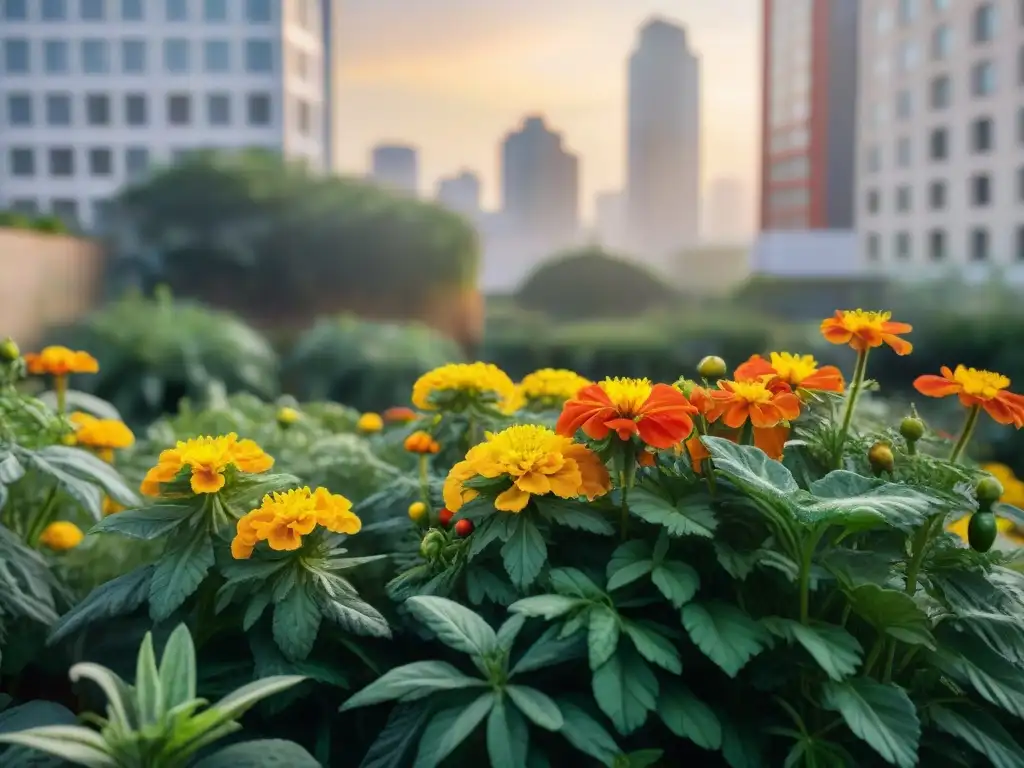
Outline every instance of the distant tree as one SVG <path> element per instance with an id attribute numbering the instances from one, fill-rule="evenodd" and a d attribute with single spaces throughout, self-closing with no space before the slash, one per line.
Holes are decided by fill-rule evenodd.
<path id="1" fill-rule="evenodd" d="M 516 302 L 524 309 L 542 311 L 550 316 L 568 320 L 607 317 L 623 317 L 636 316 L 678 300 L 677 293 L 648 269 L 622 257 L 611 254 L 596 246 L 561 253 L 540 266 L 529 275 L 516 293 Z"/>

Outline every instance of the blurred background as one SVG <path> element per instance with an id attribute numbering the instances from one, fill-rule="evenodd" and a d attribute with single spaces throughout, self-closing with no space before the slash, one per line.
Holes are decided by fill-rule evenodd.
<path id="1" fill-rule="evenodd" d="M 93 352 L 104 370 L 81 385 L 114 402 L 129 421 L 145 422 L 214 387 L 272 398 L 334 399 L 365 410 L 403 404 L 418 373 L 449 360 L 486 358 L 518 376 L 543 366 L 569 367 L 587 376 L 642 375 L 671 382 L 711 352 L 734 364 L 753 353 L 783 348 L 849 367 L 848 354 L 822 344 L 816 323 L 839 306 L 887 309 L 914 325 L 915 355 L 876 362 L 874 370 L 894 408 L 906 407 L 913 376 L 960 362 L 1004 372 L 1024 385 L 1024 106 L 1024 9 L 1014 0 L 487 0 L 0 0 L 0 330 L 29 347 L 58 340 Z M 1023 470 L 1015 437 L 993 431 L 986 452 Z M 930 412 L 937 424 L 957 429 L 955 410 Z"/>

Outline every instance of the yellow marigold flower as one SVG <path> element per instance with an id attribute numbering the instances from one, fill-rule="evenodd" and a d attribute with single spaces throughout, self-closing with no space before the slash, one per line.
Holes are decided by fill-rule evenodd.
<path id="1" fill-rule="evenodd" d="M 559 408 L 568 400 L 576 396 L 582 388 L 588 386 L 591 382 L 573 371 L 565 369 L 544 368 L 527 375 L 521 381 L 518 388 L 523 398 L 531 405 L 546 408 Z"/>
<path id="2" fill-rule="evenodd" d="M 964 543 L 968 542 L 968 531 L 971 515 L 965 515 L 947 526 L 946 530 L 960 538 Z M 996 516 L 998 534 L 1006 534 L 1013 530 L 1014 526 L 1012 522 L 1008 519 Z"/>
<path id="3" fill-rule="evenodd" d="M 900 356 L 912 353 L 913 345 L 901 337 L 912 331 L 912 325 L 891 321 L 891 312 L 857 310 L 836 310 L 834 317 L 823 320 L 820 326 L 821 333 L 828 342 L 839 345 L 848 345 L 859 353 L 885 344 L 889 346 Z"/>
<path id="4" fill-rule="evenodd" d="M 435 454 L 439 452 L 440 446 L 429 433 L 419 430 L 410 434 L 404 441 L 404 449 L 410 453 L 425 454 Z"/>
<path id="5" fill-rule="evenodd" d="M 87 352 L 72 350 L 63 346 L 48 346 L 38 353 L 29 353 L 24 356 L 29 373 L 39 375 L 65 376 L 69 374 L 80 373 L 97 373 L 99 369 L 97 360 Z"/>
<path id="6" fill-rule="evenodd" d="M 377 413 L 368 412 L 361 415 L 357 423 L 357 429 L 362 432 L 367 433 L 374 433 L 380 431 L 383 427 L 383 418 Z"/>
<path id="7" fill-rule="evenodd" d="M 103 458 L 109 462 L 113 459 L 113 450 L 127 448 L 134 444 L 135 438 L 131 430 L 121 421 L 110 419 L 100 419 L 88 414 L 80 412 L 71 413 L 70 419 L 76 427 L 75 438 L 77 444 L 96 449 Z"/>
<path id="8" fill-rule="evenodd" d="M 487 433 L 485 441 L 470 449 L 465 459 L 454 466 L 445 481 L 443 493 L 446 508 L 454 512 L 479 494 L 475 489 L 465 487 L 465 482 L 474 477 L 507 478 L 512 484 L 494 500 L 496 510 L 518 513 L 526 507 L 531 497 L 549 494 L 568 499 L 584 496 L 591 500 L 606 493 L 610 487 L 609 474 L 603 462 L 587 448 L 542 426 L 534 425 L 516 425 L 497 433 Z"/>
<path id="9" fill-rule="evenodd" d="M 52 550 L 63 551 L 71 549 L 79 545 L 84 538 L 84 534 L 78 526 L 73 523 L 65 521 L 56 521 L 48 525 L 41 534 L 38 541 Z"/>
<path id="10" fill-rule="evenodd" d="M 108 496 L 105 496 L 103 502 L 102 513 L 105 517 L 123 511 L 125 507 Z"/>
<path id="11" fill-rule="evenodd" d="M 412 395 L 412 403 L 420 410 L 461 409 L 474 400 L 503 404 L 515 396 L 515 385 L 505 372 L 493 364 L 476 362 L 469 364 L 451 364 L 439 367 L 422 375 L 414 384 Z"/>
<path id="12" fill-rule="evenodd" d="M 283 407 L 279 409 L 276 417 L 279 424 L 283 426 L 288 426 L 295 423 L 301 418 L 301 414 L 296 409 L 289 407 Z"/>
<path id="13" fill-rule="evenodd" d="M 213 437 L 205 436 L 178 442 L 175 448 L 165 450 L 160 454 L 157 465 L 148 471 L 141 486 L 141 493 L 148 496 L 159 496 L 161 484 L 172 482 L 183 468 L 189 468 L 191 473 L 191 489 L 195 494 L 216 493 L 225 486 L 225 472 L 232 466 L 240 472 L 255 474 L 265 472 L 273 466 L 274 460 L 253 441 L 248 439 L 239 440 L 235 432 L 225 436 Z"/>
<path id="14" fill-rule="evenodd" d="M 361 521 L 352 511 L 352 503 L 343 496 L 330 493 L 327 489 L 319 488 L 313 491 L 306 487 L 264 496 L 260 507 L 249 512 L 236 523 L 236 535 L 231 544 L 232 556 L 236 559 L 249 559 L 259 541 L 266 541 L 273 551 L 292 551 L 302 547 L 302 536 L 312 533 L 318 525 L 332 532 L 350 534 L 358 533 L 361 528 Z"/>

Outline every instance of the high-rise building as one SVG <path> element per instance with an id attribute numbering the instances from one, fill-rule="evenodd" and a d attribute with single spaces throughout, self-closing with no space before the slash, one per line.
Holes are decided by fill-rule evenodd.
<path id="1" fill-rule="evenodd" d="M 857 59 L 858 14 L 861 0 L 763 0 L 763 91 L 760 230 L 791 230 L 852 229 L 854 212 L 855 126 L 857 115 Z"/>
<path id="2" fill-rule="evenodd" d="M 418 153 L 415 147 L 395 144 L 382 144 L 374 147 L 371 154 L 371 178 L 376 183 L 394 190 L 414 194 L 418 191 L 419 184 Z"/>
<path id="3" fill-rule="evenodd" d="M 677 251 L 696 243 L 699 233 L 700 136 L 700 62 L 689 46 L 685 29 L 665 20 L 652 18 L 640 29 L 638 43 L 628 62 L 628 138 L 626 197 L 626 218 L 630 245 L 652 265 L 670 272 Z"/>
<path id="4" fill-rule="evenodd" d="M 436 197 L 438 203 L 454 211 L 474 219 L 479 217 L 481 210 L 481 185 L 479 177 L 474 172 L 463 170 L 456 175 L 440 179 L 437 184 Z"/>
<path id="5" fill-rule="evenodd" d="M 568 246 L 576 238 L 579 228 L 579 177 L 578 158 L 564 148 L 561 134 L 550 130 L 541 116 L 530 116 L 525 119 L 520 130 L 507 134 L 502 147 L 502 209 L 509 226 L 521 232 L 539 247 L 550 251 Z"/>
<path id="6" fill-rule="evenodd" d="M 340 10 L 340 0 L 203 0 L 8 0 L 0 4 L 0 206 L 30 213 L 50 212 L 84 228 L 102 228 L 111 197 L 127 182 L 198 149 L 264 148 L 307 161 L 315 170 L 328 167 L 329 118 L 333 115 L 335 83 L 325 78 L 325 46 L 332 30 L 325 23 L 325 9 Z"/>
<path id="7" fill-rule="evenodd" d="M 706 204 L 704 208 L 706 219 L 705 225 L 702 229 L 704 242 L 717 244 L 735 244 L 750 240 L 752 225 L 752 216 L 748 208 L 743 182 L 736 178 L 715 178 L 709 185 Z"/>
<path id="8" fill-rule="evenodd" d="M 1024 279 L 1024 102 L 1021 98 L 1024 75 L 1024 6 L 1003 0 L 865 1 L 862 6 L 860 49 L 860 116 L 858 127 L 857 227 L 861 253 L 867 267 L 915 275 L 964 267 L 968 273 L 988 274 L 994 266 L 1002 269 L 1007 279 Z"/>

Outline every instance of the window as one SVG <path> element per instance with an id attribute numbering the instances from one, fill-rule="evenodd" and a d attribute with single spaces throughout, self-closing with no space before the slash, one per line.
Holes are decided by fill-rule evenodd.
<path id="1" fill-rule="evenodd" d="M 122 52 L 122 71 L 127 74 L 141 74 L 145 73 L 147 68 L 146 55 L 147 49 L 145 40 L 135 39 L 126 39 L 121 42 Z"/>
<path id="2" fill-rule="evenodd" d="M 1024 202 L 1024 166 L 1018 167 L 1017 176 L 1017 196 L 1018 202 Z"/>
<path id="3" fill-rule="evenodd" d="M 929 157 L 933 160 L 945 160 L 948 156 L 948 132 L 946 128 L 942 127 L 931 130 L 929 137 Z"/>
<path id="4" fill-rule="evenodd" d="M 971 205 L 978 207 L 983 207 L 991 204 L 991 185 L 989 176 L 986 174 L 974 174 L 970 180 L 970 189 Z"/>
<path id="5" fill-rule="evenodd" d="M 909 167 L 911 163 L 911 141 L 909 137 L 901 137 L 897 139 L 896 150 L 896 163 L 897 167 L 904 168 Z"/>
<path id="6" fill-rule="evenodd" d="M 51 93 L 46 95 L 45 103 L 46 107 L 46 123 L 50 126 L 70 126 L 72 122 L 72 115 L 71 98 L 70 94 L 55 93 Z"/>
<path id="7" fill-rule="evenodd" d="M 894 258 L 901 260 L 909 260 L 911 257 L 911 238 L 909 233 L 905 232 L 899 232 L 895 234 L 894 251 Z"/>
<path id="8" fill-rule="evenodd" d="M 929 207 L 933 210 L 943 210 L 946 206 L 946 185 L 944 181 L 935 180 L 931 182 L 929 186 Z"/>
<path id="9" fill-rule="evenodd" d="M 10 201 L 9 209 L 14 212 L 29 216 L 34 216 L 38 215 L 38 203 L 33 199 L 25 198 L 15 199 Z"/>
<path id="10" fill-rule="evenodd" d="M 899 61 L 902 71 L 909 71 L 916 67 L 918 60 L 918 49 L 916 43 L 912 41 L 905 41 L 900 45 Z"/>
<path id="11" fill-rule="evenodd" d="M 269 125 L 271 121 L 271 98 L 269 94 L 261 93 L 250 93 L 247 99 L 247 121 L 249 125 Z"/>
<path id="12" fill-rule="evenodd" d="M 89 150 L 89 170 L 91 175 L 96 176 L 108 176 L 112 174 L 113 170 L 112 165 L 113 165 L 112 152 L 110 148 L 93 148 Z"/>
<path id="13" fill-rule="evenodd" d="M 873 214 L 878 212 L 880 206 L 879 202 L 880 198 L 878 190 L 869 190 L 866 197 L 866 206 L 867 212 Z"/>
<path id="14" fill-rule="evenodd" d="M 35 153 L 33 149 L 29 148 L 12 148 L 9 152 L 9 171 L 12 177 L 30 177 L 35 175 Z"/>
<path id="15" fill-rule="evenodd" d="M 7 102 L 7 124 L 10 126 L 29 126 L 33 124 L 32 103 L 32 99 L 30 94 L 26 93 L 13 93 L 8 95 Z"/>
<path id="16" fill-rule="evenodd" d="M 868 147 L 865 154 L 865 170 L 870 173 L 877 172 L 880 170 L 881 164 L 880 149 L 876 146 Z"/>
<path id="17" fill-rule="evenodd" d="M 994 143 L 994 130 L 993 121 L 989 118 L 979 118 L 974 121 L 971 126 L 971 148 L 973 152 L 978 153 L 987 152 L 992 150 Z"/>
<path id="18" fill-rule="evenodd" d="M 87 74 L 109 74 L 109 49 L 106 41 L 97 39 L 87 39 L 82 41 L 82 71 Z"/>
<path id="19" fill-rule="evenodd" d="M 951 81 L 949 75 L 940 75 L 931 80 L 929 88 L 931 108 L 937 110 L 949 107 L 951 99 Z"/>
<path id="20" fill-rule="evenodd" d="M 81 21 L 104 21 L 106 15 L 105 0 L 80 0 L 79 8 Z"/>
<path id="21" fill-rule="evenodd" d="M 207 40 L 204 44 L 204 67 L 207 72 L 216 73 L 221 73 L 229 71 L 230 67 L 230 49 L 229 42 L 225 40 Z"/>
<path id="22" fill-rule="evenodd" d="M 970 230 L 968 248 L 971 261 L 986 261 L 989 257 L 989 234 L 987 230 L 983 228 L 978 227 Z"/>
<path id="23" fill-rule="evenodd" d="M 896 211 L 900 213 L 905 213 L 910 211 L 912 206 L 911 197 L 911 188 L 908 186 L 899 186 L 896 191 Z"/>
<path id="24" fill-rule="evenodd" d="M 125 152 L 125 169 L 127 176 L 131 179 L 137 179 L 144 175 L 148 170 L 149 166 L 149 152 L 147 148 L 143 147 L 128 147 Z"/>
<path id="25" fill-rule="evenodd" d="M 874 233 L 869 233 L 867 237 L 867 257 L 869 261 L 876 262 L 880 260 L 880 241 L 878 235 Z"/>
<path id="26" fill-rule="evenodd" d="M 147 108 L 147 102 L 145 94 L 139 93 L 131 93 L 125 95 L 124 107 L 125 111 L 125 123 L 130 126 L 141 126 L 146 125 L 148 121 Z"/>
<path id="27" fill-rule="evenodd" d="M 300 135 L 309 136 L 312 130 L 312 111 L 309 103 L 302 99 L 297 99 L 297 127 Z"/>
<path id="28" fill-rule="evenodd" d="M 144 21 L 143 0 L 121 0 L 121 19 L 127 21 Z"/>
<path id="29" fill-rule="evenodd" d="M 67 227 L 74 230 L 78 228 L 79 221 L 77 200 L 72 199 L 56 198 L 51 201 L 51 210 L 52 214 L 62 220 Z"/>
<path id="30" fill-rule="evenodd" d="M 104 94 L 88 94 L 86 97 L 86 116 L 88 125 L 93 126 L 105 126 L 110 124 L 110 99 L 108 95 Z"/>
<path id="31" fill-rule="evenodd" d="M 208 22 L 225 22 L 228 20 L 227 11 L 227 0 L 204 0 L 204 20 Z"/>
<path id="32" fill-rule="evenodd" d="M 8 21 L 24 21 L 28 20 L 27 5 L 27 0 L 6 0 L 3 4 L 4 19 Z"/>
<path id="33" fill-rule="evenodd" d="M 43 40 L 44 67 L 46 74 L 62 74 L 69 72 L 69 49 L 68 42 L 63 40 Z"/>
<path id="34" fill-rule="evenodd" d="M 189 125 L 191 122 L 191 100 L 189 95 L 185 94 L 169 94 L 167 100 L 167 121 L 170 125 L 179 126 Z"/>
<path id="35" fill-rule="evenodd" d="M 92 201 L 92 212 L 93 230 L 100 233 L 107 232 L 114 218 L 114 203 L 110 200 L 97 199 Z"/>
<path id="36" fill-rule="evenodd" d="M 165 5 L 165 12 L 166 20 L 170 22 L 182 22 L 188 20 L 188 0 L 166 0 Z"/>
<path id="37" fill-rule="evenodd" d="M 30 52 L 28 39 L 21 39 L 10 38 L 3 41 L 4 55 L 4 74 L 27 74 L 30 70 Z"/>
<path id="38" fill-rule="evenodd" d="M 933 261 L 941 261 L 945 259 L 946 253 L 946 239 L 944 230 L 930 230 L 928 237 L 929 249 L 929 258 Z"/>
<path id="39" fill-rule="evenodd" d="M 875 18 L 875 31 L 880 35 L 885 33 L 891 28 L 892 22 L 892 16 L 889 9 L 884 7 L 879 9 Z"/>
<path id="40" fill-rule="evenodd" d="M 245 65 L 246 71 L 260 73 L 273 71 L 273 49 L 271 41 L 265 40 L 250 39 L 245 42 Z"/>
<path id="41" fill-rule="evenodd" d="M 189 41 L 181 38 L 172 38 L 164 41 L 164 65 L 167 72 L 176 73 L 185 73 L 189 71 Z"/>
<path id="42" fill-rule="evenodd" d="M 917 0 L 899 0 L 899 20 L 901 24 L 908 24 L 912 23 L 916 15 L 917 9 Z"/>
<path id="43" fill-rule="evenodd" d="M 949 9 L 950 0 L 932 0 L 932 7 L 935 12 L 942 12 Z"/>
<path id="44" fill-rule="evenodd" d="M 63 21 L 67 19 L 67 0 L 42 0 L 41 11 L 41 18 L 45 21 Z"/>
<path id="45" fill-rule="evenodd" d="M 896 93 L 896 105 L 895 110 L 897 119 L 905 119 L 910 117 L 912 112 L 912 92 L 908 89 L 902 89 Z"/>
<path id="46" fill-rule="evenodd" d="M 231 121 L 230 111 L 231 103 L 229 94 L 218 93 L 207 95 L 207 118 L 210 125 L 215 126 L 225 126 L 229 125 Z"/>
<path id="47" fill-rule="evenodd" d="M 993 2 L 986 2 L 976 9 L 973 16 L 973 38 L 976 43 L 982 43 L 990 41 L 994 38 L 996 26 L 996 9 Z"/>
<path id="48" fill-rule="evenodd" d="M 952 31 L 948 24 L 945 23 L 938 26 L 933 32 L 931 40 L 931 55 L 934 60 L 943 60 L 949 57 L 952 47 Z"/>
<path id="49" fill-rule="evenodd" d="M 251 23 L 269 23 L 272 19 L 272 8 L 270 0 L 246 0 L 246 20 Z"/>
<path id="50" fill-rule="evenodd" d="M 48 158 L 50 175 L 56 177 L 69 177 L 74 175 L 74 151 L 70 148 L 50 148 Z"/>
<path id="51" fill-rule="evenodd" d="M 982 96 L 991 95 L 995 90 L 995 67 L 993 62 L 989 61 L 982 61 L 974 64 L 971 71 L 971 84 L 972 94 L 976 96 Z"/>

